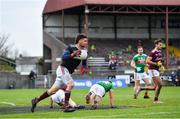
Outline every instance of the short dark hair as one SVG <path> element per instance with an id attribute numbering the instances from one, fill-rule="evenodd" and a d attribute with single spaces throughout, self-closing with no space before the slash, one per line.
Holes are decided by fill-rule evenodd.
<path id="1" fill-rule="evenodd" d="M 154 44 L 162 43 L 162 40 L 160 39 L 158 39 L 154 41 Z"/>
<path id="2" fill-rule="evenodd" d="M 80 40 L 84 38 L 86 38 L 88 37 L 84 34 L 81 34 L 77 35 L 77 36 L 75 40 L 75 44 L 77 44 L 79 41 Z"/>
<path id="3" fill-rule="evenodd" d="M 142 46 L 138 46 L 137 49 L 142 48 L 143 50 L 143 47 Z"/>

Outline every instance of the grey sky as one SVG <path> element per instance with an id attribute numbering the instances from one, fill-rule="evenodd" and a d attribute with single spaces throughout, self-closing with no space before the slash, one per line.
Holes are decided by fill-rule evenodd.
<path id="1" fill-rule="evenodd" d="M 9 44 L 14 44 L 14 47 L 11 49 L 19 49 L 19 53 L 23 53 L 29 56 L 42 56 L 42 12 L 44 7 L 47 0 L 0 0 L 0 33 L 3 34 L 9 34 L 10 36 L 9 40 Z"/>

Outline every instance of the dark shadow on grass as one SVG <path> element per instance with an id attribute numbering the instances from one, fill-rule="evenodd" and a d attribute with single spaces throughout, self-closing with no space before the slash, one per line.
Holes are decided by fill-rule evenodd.
<path id="1" fill-rule="evenodd" d="M 0 107 L 0 114 L 18 114 L 31 113 L 30 108 L 32 107 L 28 106 L 24 106 L 22 107 L 16 106 L 12 107 Z M 34 113 L 39 112 L 55 112 L 62 111 L 62 109 L 61 109 L 57 106 L 53 107 L 55 108 L 51 108 L 48 106 L 37 106 Z M 138 108 L 145 108 L 142 106 L 134 106 L 136 105 L 132 106 L 128 105 L 128 106 L 123 105 L 119 106 L 116 106 L 116 108 L 110 108 L 110 107 L 106 105 L 101 105 L 103 106 L 98 106 L 97 109 L 94 109 L 97 110 L 112 109 L 123 109 Z M 90 107 L 92 106 L 90 106 L 86 105 L 84 109 L 77 109 L 79 110 L 95 110 Z"/>

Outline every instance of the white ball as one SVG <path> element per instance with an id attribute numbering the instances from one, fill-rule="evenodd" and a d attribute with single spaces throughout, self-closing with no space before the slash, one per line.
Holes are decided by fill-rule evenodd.
<path id="1" fill-rule="evenodd" d="M 80 59 L 83 60 L 87 58 L 88 54 L 87 55 L 87 50 L 81 50 L 81 54 L 79 56 Z"/>

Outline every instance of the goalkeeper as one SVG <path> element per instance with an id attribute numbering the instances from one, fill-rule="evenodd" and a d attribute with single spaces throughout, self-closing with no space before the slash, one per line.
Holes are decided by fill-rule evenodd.
<path id="1" fill-rule="evenodd" d="M 145 83 L 145 86 L 146 88 L 150 85 L 149 80 L 149 78 L 146 71 L 145 70 L 146 65 L 147 67 L 146 61 L 147 55 L 145 54 L 143 54 L 143 48 L 142 46 L 138 46 L 138 54 L 135 55 L 132 60 L 130 65 L 135 69 L 134 77 L 135 81 L 134 90 L 134 99 L 137 99 L 138 93 L 139 88 L 140 90 L 140 82 L 142 79 Z M 145 91 L 144 98 L 145 99 L 149 98 L 148 91 Z"/>

